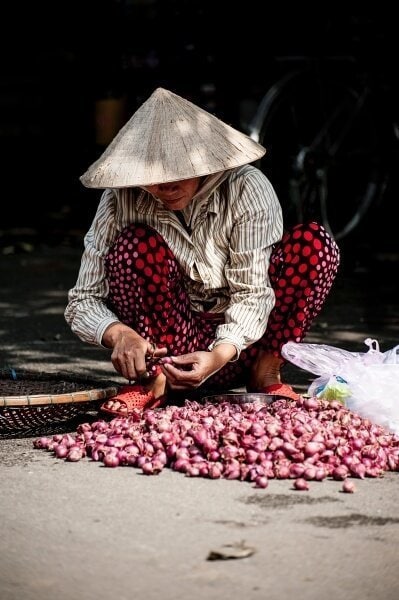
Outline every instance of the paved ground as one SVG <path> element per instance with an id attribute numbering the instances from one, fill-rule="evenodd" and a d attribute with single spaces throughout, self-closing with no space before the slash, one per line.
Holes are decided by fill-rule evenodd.
<path id="1" fill-rule="evenodd" d="M 0 600 L 71 600 L 79 597 L 85 600 L 132 599 L 198 600 L 251 599 L 285 600 L 294 596 L 306 600 L 396 600 L 399 596 L 399 490 L 397 473 L 388 473 L 381 479 L 356 480 L 356 494 L 341 494 L 341 483 L 333 480 L 311 485 L 310 492 L 294 492 L 290 480 L 271 481 L 267 490 L 254 489 L 250 483 L 190 478 L 167 470 L 157 477 L 144 477 L 134 469 L 107 469 L 94 462 L 64 463 L 46 452 L 33 449 L 33 437 L 23 437 L 0 440 L 0 499 L 1 525 L 0 548 Z M 108 352 L 81 344 L 66 327 L 62 316 L 68 288 L 75 282 L 81 251 L 75 247 L 59 246 L 0 256 L 0 368 L 31 369 L 54 373 L 82 374 L 119 381 L 110 364 Z M 375 256 L 367 266 L 343 270 L 317 323 L 306 341 L 336 345 L 351 350 L 365 351 L 364 338 L 377 338 L 383 351 L 398 343 L 399 321 L 397 277 L 387 277 L 390 271 L 397 274 L 397 256 Z M 255 554 L 241 560 L 207 561 L 208 553 L 225 545 L 241 543 L 255 549 Z M 304 391 L 314 376 L 289 365 L 286 370 L 286 379 Z"/>

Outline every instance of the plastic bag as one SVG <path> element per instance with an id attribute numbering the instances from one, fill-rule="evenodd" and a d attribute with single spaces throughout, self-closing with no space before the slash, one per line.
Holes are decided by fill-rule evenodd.
<path id="1" fill-rule="evenodd" d="M 370 338 L 366 338 L 365 343 L 369 348 L 369 352 L 352 352 L 336 347 L 320 344 L 288 342 L 282 346 L 282 354 L 284 358 L 297 366 L 314 374 L 323 376 L 336 374 L 338 368 L 348 363 L 352 365 L 356 362 L 363 364 L 381 363 L 384 359 L 384 353 L 380 353 L 378 341 Z"/>
<path id="2" fill-rule="evenodd" d="M 282 347 L 282 356 L 299 367 L 320 376 L 311 383 L 308 389 L 309 395 L 330 400 L 336 399 L 342 402 L 351 410 L 365 418 L 369 418 L 373 423 L 381 425 L 399 435 L 399 345 L 384 353 L 380 351 L 378 341 L 366 337 L 365 343 L 370 349 L 364 353 L 350 352 L 336 347 L 324 345 L 289 342 Z"/>
<path id="3" fill-rule="evenodd" d="M 346 405 L 346 400 L 351 394 L 350 388 L 347 382 L 341 377 L 337 375 L 325 376 L 327 377 L 321 376 L 314 380 L 308 389 L 309 396 L 314 397 L 312 396 L 328 400 L 337 400 Z"/>
<path id="4" fill-rule="evenodd" d="M 351 395 L 346 398 L 346 407 L 362 416 L 369 418 L 372 422 L 384 426 L 399 435 L 399 364 L 382 363 L 377 365 L 369 365 L 361 371 L 348 371 L 347 376 Z"/>

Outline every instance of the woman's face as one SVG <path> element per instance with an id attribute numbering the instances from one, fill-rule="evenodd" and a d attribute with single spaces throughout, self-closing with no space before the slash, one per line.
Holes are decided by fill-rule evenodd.
<path id="1" fill-rule="evenodd" d="M 188 206 L 199 188 L 203 178 L 201 177 L 194 178 L 178 181 L 142 187 L 147 191 L 160 200 L 164 206 L 170 210 L 181 210 Z"/>

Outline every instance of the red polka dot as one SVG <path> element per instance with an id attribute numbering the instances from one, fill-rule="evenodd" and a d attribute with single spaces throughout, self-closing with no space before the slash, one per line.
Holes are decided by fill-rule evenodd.
<path id="1" fill-rule="evenodd" d="M 296 328 L 293 329 L 293 333 L 296 337 L 300 337 L 302 333 L 301 329 L 300 329 L 296 327 Z"/>
<path id="2" fill-rule="evenodd" d="M 144 261 L 140 258 L 137 258 L 135 262 L 136 268 L 140 270 L 142 270 L 143 269 L 145 265 Z"/>
<path id="3" fill-rule="evenodd" d="M 294 271 L 293 267 L 288 267 L 285 272 L 286 277 L 291 277 L 294 272 Z"/>
<path id="4" fill-rule="evenodd" d="M 157 244 L 156 240 L 154 236 L 150 236 L 148 239 L 148 243 L 151 248 L 156 248 Z"/>
<path id="5" fill-rule="evenodd" d="M 305 318 L 305 314 L 302 312 L 298 312 L 296 316 L 297 316 L 297 320 L 300 321 L 304 321 Z"/>
<path id="6" fill-rule="evenodd" d="M 316 279 L 318 275 L 317 271 L 313 270 L 311 271 L 310 271 L 309 275 L 310 279 L 314 280 L 315 279 Z"/>
<path id="7" fill-rule="evenodd" d="M 318 257 L 316 255 L 312 255 L 309 260 L 309 263 L 314 266 L 317 264 L 318 264 L 319 260 L 318 262 Z"/>
<path id="8" fill-rule="evenodd" d="M 296 254 L 300 251 L 301 247 L 302 246 L 298 243 L 297 243 L 295 244 L 294 244 L 293 248 L 293 252 Z"/>
<path id="9" fill-rule="evenodd" d="M 288 282 L 284 279 L 280 279 L 278 282 L 279 287 L 281 288 L 286 287 L 287 283 Z"/>
<path id="10" fill-rule="evenodd" d="M 312 251 L 311 250 L 310 246 L 304 246 L 302 250 L 302 255 L 305 256 L 305 257 L 310 255 Z"/>
<path id="11" fill-rule="evenodd" d="M 296 276 L 292 278 L 292 284 L 293 286 L 297 286 L 300 283 L 301 279 L 299 276 Z"/>
<path id="12" fill-rule="evenodd" d="M 298 266 L 298 272 L 301 273 L 305 273 L 308 269 L 308 268 L 307 264 L 303 263 L 302 264 Z"/>
<path id="13" fill-rule="evenodd" d="M 303 236 L 306 241 L 311 241 L 313 238 L 313 234 L 309 231 L 305 231 Z"/>
<path id="14" fill-rule="evenodd" d="M 295 230 L 297 231 L 294 231 L 292 235 L 293 239 L 298 239 L 302 237 L 302 232 L 299 230 Z M 294 247 L 295 249 L 295 244 Z"/>
<path id="15" fill-rule="evenodd" d="M 143 242 L 140 242 L 138 245 L 138 252 L 142 254 L 144 254 L 147 252 L 148 246 L 147 248 L 147 243 Z"/>
<path id="16" fill-rule="evenodd" d="M 318 239 L 314 239 L 313 244 L 314 248 L 318 250 L 322 248 L 322 244 L 320 240 Z"/>

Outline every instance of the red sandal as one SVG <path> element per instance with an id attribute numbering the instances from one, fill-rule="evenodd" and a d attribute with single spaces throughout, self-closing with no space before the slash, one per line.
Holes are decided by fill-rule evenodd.
<path id="1" fill-rule="evenodd" d="M 101 405 L 100 410 L 113 416 L 122 417 L 127 417 L 134 409 L 143 410 L 151 408 L 158 408 L 165 402 L 166 398 L 165 396 L 156 397 L 152 391 L 148 391 L 142 386 L 137 384 L 135 385 L 128 385 L 124 386 L 119 390 L 118 394 L 109 399 Z M 119 405 L 117 409 L 110 408 L 118 401 Z"/>
<path id="2" fill-rule="evenodd" d="M 299 400 L 300 395 L 296 393 L 290 385 L 281 383 L 278 383 L 267 386 L 260 391 L 266 394 L 279 396 L 295 400 Z"/>

